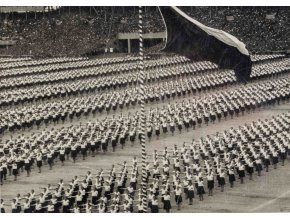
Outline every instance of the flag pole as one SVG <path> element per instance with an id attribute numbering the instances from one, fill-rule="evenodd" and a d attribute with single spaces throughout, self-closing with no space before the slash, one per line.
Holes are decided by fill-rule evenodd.
<path id="1" fill-rule="evenodd" d="M 139 87 L 140 112 L 140 116 L 139 133 L 141 137 L 141 144 L 142 166 L 142 201 L 144 212 L 147 212 L 147 180 L 146 161 L 146 153 L 145 132 L 145 126 L 146 122 L 145 111 L 145 98 L 144 100 L 145 92 L 144 84 L 145 82 L 144 61 L 143 44 L 143 10 L 142 6 L 139 6 L 139 20 L 138 24 L 139 30 L 139 73 L 138 77 Z"/>

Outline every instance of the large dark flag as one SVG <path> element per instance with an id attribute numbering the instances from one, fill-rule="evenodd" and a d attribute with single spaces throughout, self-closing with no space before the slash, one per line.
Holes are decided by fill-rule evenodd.
<path id="1" fill-rule="evenodd" d="M 162 51 L 177 53 L 196 61 L 208 60 L 217 64 L 220 68 L 233 69 L 238 81 L 247 81 L 250 77 L 252 63 L 248 51 L 245 46 L 245 44 L 232 35 L 221 30 L 208 27 L 190 17 L 177 7 L 171 6 L 173 7 L 159 7 L 161 13 L 165 22 L 167 35 L 165 48 Z"/>

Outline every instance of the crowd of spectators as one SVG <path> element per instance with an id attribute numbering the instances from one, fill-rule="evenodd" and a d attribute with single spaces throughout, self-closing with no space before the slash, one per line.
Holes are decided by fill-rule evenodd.
<path id="1" fill-rule="evenodd" d="M 17 41 L 16 45 L 9 48 L 6 52 L 15 55 L 32 55 L 38 57 L 72 56 L 78 56 L 105 46 L 105 38 L 100 35 L 96 30 L 99 30 L 94 26 L 92 21 L 78 14 L 70 14 L 72 15 L 67 15 L 52 17 L 41 17 L 40 19 L 16 20 L 9 22 L 8 28 L 5 37 L 5 28 L 2 34 L 2 38 L 11 38 Z M 15 32 L 11 31 L 15 26 Z M 9 34 L 13 32 L 13 35 Z"/>
<path id="2" fill-rule="evenodd" d="M 32 55 L 38 57 L 73 56 L 83 55 L 103 48 L 116 37 L 117 33 L 138 32 L 138 7 L 62 7 L 60 10 L 42 13 L 12 14 L 0 14 L 0 29 L 1 27 L 0 39 L 5 40 L 17 40 L 16 46 L 8 48 L 2 49 L 2 53 L 6 53 L 14 55 Z M 289 49 L 290 43 L 288 36 L 289 31 L 287 27 L 290 23 L 288 7 L 181 7 L 185 12 L 199 21 L 211 27 L 221 29 L 234 35 L 246 44 L 247 48 L 252 52 L 279 51 Z M 165 31 L 165 27 L 160 13 L 157 7 L 144 7 L 144 32 L 158 32 Z M 272 19 L 266 19 L 266 15 L 272 15 Z M 225 18 L 230 16 L 234 19 L 230 21 Z"/>
<path id="3" fill-rule="evenodd" d="M 194 7 L 190 8 L 183 8 L 188 14 L 202 23 L 211 27 L 221 29 L 232 34 L 245 43 L 248 49 L 253 52 L 265 52 L 286 50 L 290 48 L 290 41 L 288 35 L 290 32 L 288 27 L 290 24 L 289 14 L 290 16 L 290 7 Z M 225 18 L 228 16 L 232 16 L 234 20 L 229 21 Z M 270 15 L 268 19 L 265 16 Z"/>
<path id="4" fill-rule="evenodd" d="M 158 8 L 156 7 L 145 7 L 145 11 L 143 13 L 143 31 L 144 33 L 153 32 L 160 32 L 165 31 L 165 26 Z M 131 13 L 124 16 L 119 17 L 115 17 L 121 22 L 115 27 L 117 27 L 115 31 L 122 33 L 133 32 L 138 32 L 138 11 L 136 8 L 135 13 Z"/>

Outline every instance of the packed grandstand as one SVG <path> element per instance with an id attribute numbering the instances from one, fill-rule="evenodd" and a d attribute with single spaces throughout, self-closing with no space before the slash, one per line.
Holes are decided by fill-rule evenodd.
<path id="1" fill-rule="evenodd" d="M 52 10 L 48 12 L 30 11 L 26 13 L 0 13 L 1 26 L 0 39 L 4 40 L 17 40 L 16 45 L 8 49 L 2 49 L 1 53 L 19 56 L 20 55 L 33 55 L 39 57 L 72 56 L 81 56 L 96 51 L 103 50 L 109 40 L 115 40 L 118 33 L 134 33 L 138 31 L 138 7 L 61 7 L 56 10 Z M 188 14 L 206 25 L 226 31 L 237 37 L 247 45 L 248 49 L 252 52 L 262 52 L 283 51 L 289 49 L 289 39 L 288 35 L 289 17 L 289 7 L 180 7 Z M 157 7 L 145 7 L 144 20 L 144 32 L 162 32 L 166 30 L 160 13 Z M 233 20 L 227 18 L 233 16 Z"/>

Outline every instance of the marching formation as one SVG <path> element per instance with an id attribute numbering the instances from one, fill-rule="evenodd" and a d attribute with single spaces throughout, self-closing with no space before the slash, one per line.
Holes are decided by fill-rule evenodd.
<path id="1" fill-rule="evenodd" d="M 7 182 L 18 183 L 24 175 L 32 178 L 36 173 L 46 174 L 47 166 L 52 172 L 57 164 L 65 168 L 67 162 L 77 162 L 97 156 L 99 153 L 118 152 L 119 148 L 129 149 L 127 145 L 138 145 L 140 140 L 141 117 L 138 109 L 140 102 L 138 83 L 138 58 L 133 56 L 97 59 L 77 58 L 58 58 L 38 60 L 27 58 L 17 59 L 1 58 L 0 87 L 0 175 L 2 188 Z M 282 167 L 290 152 L 290 112 L 254 122 L 211 135 L 165 148 L 147 155 L 147 201 L 148 209 L 144 208 L 141 186 L 141 161 L 136 157 L 131 161 L 121 163 L 113 162 L 112 168 L 88 171 L 86 175 L 77 175 L 70 181 L 65 177 L 56 184 L 49 184 L 40 191 L 37 186 L 26 194 L 18 194 L 12 199 L 1 199 L 1 212 L 49 213 L 108 212 L 112 213 L 123 212 L 169 212 L 182 209 L 184 204 L 193 205 L 197 200 L 203 201 L 205 196 L 212 197 L 216 191 L 226 192 L 228 188 L 234 188 L 237 181 L 242 184 L 248 180 L 255 180 L 255 176 L 270 176 L 271 171 Z M 149 56 L 145 58 L 145 66 L 146 80 L 144 97 L 146 105 L 146 139 L 148 143 L 152 141 L 193 131 L 198 128 L 257 112 L 281 104 L 289 104 L 290 94 L 290 59 L 277 53 L 276 55 L 255 55 L 251 57 L 254 62 L 250 81 L 246 84 L 237 83 L 233 70 L 220 70 L 216 65 L 206 61 L 191 63 L 187 58 L 180 56 L 154 58 Z"/>
<path id="2" fill-rule="evenodd" d="M 176 145 L 170 149 L 166 147 L 162 152 L 155 151 L 147 161 L 148 205 L 150 212 L 157 213 L 161 210 L 168 212 L 175 206 L 179 211 L 186 202 L 192 206 L 195 196 L 203 202 L 204 194 L 213 195 L 217 185 L 222 193 L 227 183 L 231 189 L 239 178 L 241 185 L 248 179 L 253 181 L 255 172 L 259 176 L 277 168 L 279 161 L 282 166 L 290 153 L 290 112 L 273 117 L 272 119 L 250 123 L 235 129 L 234 128 L 186 143 L 181 146 Z M 61 212 L 65 213 L 94 212 L 102 213 L 107 212 L 113 213 L 124 212 L 145 212 L 140 197 L 140 166 L 136 157 L 134 157 L 131 164 L 127 163 L 117 164 L 106 170 L 101 169 L 95 174 L 89 171 L 84 175 L 77 175 L 66 185 L 62 179 L 58 184 L 45 186 L 40 194 L 32 190 L 23 197 L 19 194 L 11 201 L 12 212 L 16 213 L 23 212 L 27 213 L 36 212 Z M 1 202 L 3 209 L 5 203 Z"/>
<path id="3" fill-rule="evenodd" d="M 87 92 L 93 89 L 98 89 L 99 84 L 105 85 L 105 83 L 97 81 L 86 87 L 84 82 L 78 85 L 82 90 L 67 88 L 59 89 L 56 87 L 50 86 L 55 92 L 50 90 L 42 90 L 32 89 L 30 94 L 37 93 L 32 97 L 16 91 L 10 92 L 3 92 L 4 99 L 1 104 L 6 106 L 15 105 L 22 103 L 34 102 L 38 99 L 52 99 L 50 101 L 38 104 L 17 107 L 14 109 L 4 110 L 0 117 L 1 124 L 0 127 L 0 133 L 8 129 L 11 131 L 36 125 L 43 123 L 63 121 L 67 118 L 79 117 L 91 113 L 95 114 L 97 112 L 116 110 L 118 108 L 123 109 L 125 105 L 128 109 L 130 105 L 134 106 L 138 103 L 137 75 L 135 77 L 135 87 L 122 90 L 113 91 L 86 96 L 78 96 L 82 91 Z M 233 72 L 229 71 L 219 72 L 215 71 L 206 75 L 197 76 L 162 82 L 150 84 L 146 86 L 145 98 L 146 102 L 154 102 L 163 101 L 166 99 L 188 95 L 203 91 L 212 89 L 215 87 L 222 87 L 234 83 L 235 79 Z M 254 67 L 251 77 L 254 79 L 286 73 L 290 71 L 290 58 L 285 60 L 277 61 L 263 65 L 259 64 Z M 62 97 L 66 97 L 69 93 L 75 96 L 70 97 L 64 102 Z M 200 71 L 208 69 L 206 61 Z M 48 96 L 44 96 L 46 91 L 48 92 Z M 194 74 L 195 71 L 188 71 Z"/>

